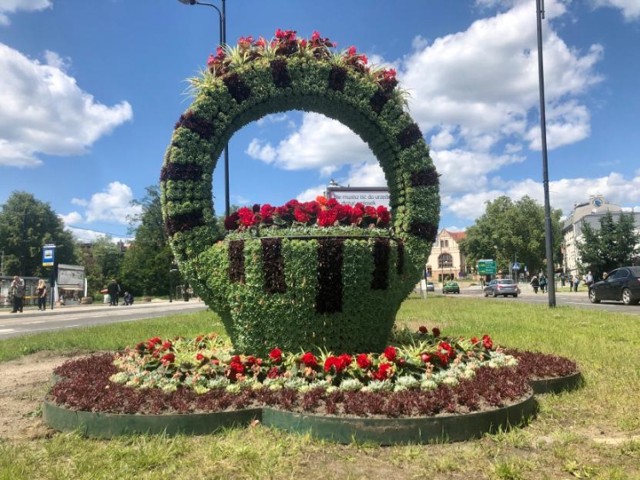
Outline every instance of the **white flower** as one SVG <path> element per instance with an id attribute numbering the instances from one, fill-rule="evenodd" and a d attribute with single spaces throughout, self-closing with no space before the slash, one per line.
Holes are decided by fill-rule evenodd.
<path id="1" fill-rule="evenodd" d="M 362 389 L 363 387 L 362 383 L 359 380 L 351 378 L 349 378 L 342 381 L 339 387 L 340 390 L 345 391 L 358 391 Z"/>

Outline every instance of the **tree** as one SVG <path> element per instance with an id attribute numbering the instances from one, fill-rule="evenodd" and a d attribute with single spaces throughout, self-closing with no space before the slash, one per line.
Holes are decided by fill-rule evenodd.
<path id="1" fill-rule="evenodd" d="M 501 196 L 492 201 L 487 202 L 485 213 L 466 231 L 466 237 L 461 243 L 461 249 L 466 256 L 470 264 L 474 264 L 481 259 L 496 259 L 498 271 L 508 271 L 511 264 L 516 260 L 522 265 L 526 265 L 530 272 L 537 272 L 543 269 L 546 256 L 545 231 L 545 219 L 544 208 L 527 195 L 514 203 L 508 196 Z M 559 259 L 561 238 L 560 210 L 553 210 L 551 216 L 554 259 Z"/>
<path id="2" fill-rule="evenodd" d="M 81 254 L 81 262 L 85 268 L 85 273 L 87 280 L 89 292 L 97 292 L 106 286 L 110 280 L 119 278 L 124 256 L 120 245 L 113 242 L 112 238 L 108 236 L 102 236 L 93 242 L 90 249 L 85 249 L 80 246 Z"/>
<path id="3" fill-rule="evenodd" d="M 42 247 L 46 244 L 56 244 L 55 254 L 57 263 L 72 264 L 77 264 L 77 258 L 72 234 L 64 229 L 64 224 L 48 204 L 37 200 L 33 195 L 26 192 L 13 192 L 0 211 L 0 243 L 5 255 L 5 275 L 33 276 L 48 277 L 52 273 L 42 265 Z"/>
<path id="4" fill-rule="evenodd" d="M 170 278 L 173 261 L 173 256 L 165 233 L 161 207 L 159 186 L 155 185 L 146 188 L 146 196 L 140 201 L 134 201 L 133 203 L 142 207 L 142 213 L 129 219 L 135 234 L 134 243 L 126 250 L 121 270 L 121 282 L 124 288 L 130 290 L 136 295 L 166 295 L 169 291 Z"/>
<path id="5" fill-rule="evenodd" d="M 624 265 L 631 265 L 639 252 L 640 235 L 635 230 L 634 215 L 622 212 L 616 223 L 610 211 L 599 219 L 600 229 L 596 230 L 589 223 L 583 222 L 582 227 L 582 240 L 576 241 L 577 249 L 581 260 L 582 272 L 591 271 L 595 278 L 600 278 L 603 273 Z"/>

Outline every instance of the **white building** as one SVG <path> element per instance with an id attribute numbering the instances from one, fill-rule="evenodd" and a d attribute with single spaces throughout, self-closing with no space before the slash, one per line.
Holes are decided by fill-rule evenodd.
<path id="1" fill-rule="evenodd" d="M 561 247 L 563 255 L 563 268 L 566 274 L 579 274 L 580 259 L 577 247 L 577 242 L 582 240 L 583 236 L 582 231 L 583 224 L 588 223 L 596 232 L 600 227 L 600 220 L 606 213 L 611 213 L 616 222 L 623 210 L 619 205 L 611 204 L 601 195 L 595 196 L 591 196 L 589 201 L 581 204 L 576 204 L 572 212 L 565 220 L 563 226 L 563 242 Z M 636 231 L 640 232 L 640 212 L 625 212 L 634 214 Z"/>
<path id="2" fill-rule="evenodd" d="M 453 280 L 467 274 L 466 258 L 460 249 L 459 242 L 466 237 L 466 232 L 451 232 L 443 228 L 438 234 L 425 267 L 429 278 L 437 282 L 442 282 L 445 280 Z"/>

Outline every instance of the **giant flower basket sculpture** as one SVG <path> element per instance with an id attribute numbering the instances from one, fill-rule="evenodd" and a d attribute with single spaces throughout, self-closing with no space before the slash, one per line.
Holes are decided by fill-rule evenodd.
<path id="1" fill-rule="evenodd" d="M 298 39 L 295 32 L 278 30 L 273 40 L 241 38 L 237 46 L 219 50 L 209 58 L 207 71 L 192 81 L 196 99 L 178 121 L 161 172 L 162 207 L 166 229 L 178 264 L 208 306 L 219 314 L 236 349 L 261 355 L 276 346 L 288 350 L 319 348 L 342 352 L 381 351 L 385 346 L 399 306 L 418 281 L 436 235 L 439 218 L 438 176 L 419 128 L 408 113 L 393 70 L 369 69 L 366 58 L 353 48 L 334 54 L 332 42 L 316 33 L 309 39 Z M 270 113 L 292 110 L 314 111 L 340 121 L 361 137 L 373 151 L 385 174 L 390 193 L 391 217 L 389 228 L 367 228 L 337 219 L 329 228 L 318 228 L 302 220 L 283 227 L 267 224 L 229 233 L 222 241 L 215 238 L 215 221 L 212 197 L 212 176 L 217 160 L 231 136 L 243 126 Z M 254 213 L 264 220 L 258 208 Z"/>

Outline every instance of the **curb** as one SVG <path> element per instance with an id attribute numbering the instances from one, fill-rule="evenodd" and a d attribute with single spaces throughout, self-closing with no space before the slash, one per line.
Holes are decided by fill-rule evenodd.
<path id="1" fill-rule="evenodd" d="M 580 371 L 563 377 L 558 377 L 546 379 L 531 379 L 529 382 L 535 394 L 559 394 L 559 393 L 572 391 L 582 387 L 584 384 L 584 379 Z"/>
<path id="2" fill-rule="evenodd" d="M 246 426 L 256 420 L 261 421 L 263 425 L 294 433 L 309 434 L 316 438 L 346 444 L 354 442 L 368 442 L 380 445 L 417 444 L 462 441 L 480 437 L 485 434 L 526 424 L 537 414 L 538 404 L 531 394 L 515 404 L 489 411 L 458 415 L 446 415 L 429 417 L 391 418 L 336 417 L 288 412 L 267 407 L 225 412 L 164 415 L 115 414 L 69 410 L 45 400 L 43 407 L 43 419 L 51 428 L 61 431 L 76 431 L 87 437 L 98 438 L 111 438 L 116 436 L 136 434 L 179 434 L 202 435 L 237 426 Z"/>

